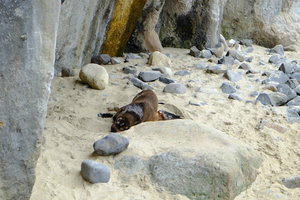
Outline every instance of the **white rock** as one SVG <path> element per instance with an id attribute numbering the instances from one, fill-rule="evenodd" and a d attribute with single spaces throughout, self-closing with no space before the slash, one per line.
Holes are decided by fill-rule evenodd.
<path id="1" fill-rule="evenodd" d="M 83 66 L 80 72 L 79 76 L 81 80 L 85 83 L 89 84 L 92 88 L 96 89 L 101 90 L 105 89 L 106 85 L 107 85 L 109 80 L 109 76 L 105 68 L 97 64 L 88 64 L 84 66 Z"/>

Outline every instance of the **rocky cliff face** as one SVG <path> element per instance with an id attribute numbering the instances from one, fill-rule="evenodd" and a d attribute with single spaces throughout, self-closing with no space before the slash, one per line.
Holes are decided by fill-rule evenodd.
<path id="1" fill-rule="evenodd" d="M 0 0 L 0 42 L 1 46 L 0 53 L 0 200 L 21 200 L 29 199 L 35 179 L 35 174 L 34 170 L 39 153 L 42 135 L 41 135 L 46 117 L 47 105 L 50 92 L 50 86 L 53 76 L 53 69 L 57 28 L 60 6 L 60 1 L 56 0 L 50 1 L 38 1 L 30 0 L 26 1 L 18 0 L 13 1 L 7 0 Z"/>
<path id="2" fill-rule="evenodd" d="M 255 43 L 268 47 L 273 47 L 277 44 L 282 44 L 287 50 L 296 50 L 300 45 L 299 41 L 300 31 L 300 0 L 273 0 L 265 1 L 261 0 L 255 1 L 247 1 L 231 0 L 227 2 L 224 11 L 224 19 L 222 23 L 222 32 L 226 38 L 244 39 L 249 38 L 254 39 Z"/>

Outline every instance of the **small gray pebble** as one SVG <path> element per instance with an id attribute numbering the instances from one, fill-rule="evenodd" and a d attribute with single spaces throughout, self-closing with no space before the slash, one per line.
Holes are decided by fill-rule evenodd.
<path id="1" fill-rule="evenodd" d="M 104 165 L 96 162 L 92 160 L 86 160 L 81 163 L 81 174 L 84 179 L 92 183 L 107 183 L 110 179 L 110 169 Z"/>
<path id="2" fill-rule="evenodd" d="M 222 83 L 221 87 L 220 87 L 223 93 L 229 94 L 237 92 L 236 91 L 236 89 L 231 85 L 230 84 L 230 83 L 225 82 L 223 83 Z"/>
<path id="3" fill-rule="evenodd" d="M 95 142 L 93 145 L 93 147 L 95 151 L 98 155 L 104 156 L 113 155 L 117 154 L 125 150 L 129 144 L 129 140 L 125 137 L 121 135 L 116 133 L 112 133 Z"/>
<path id="4" fill-rule="evenodd" d="M 183 84 L 177 83 L 171 83 L 167 85 L 163 90 L 163 92 L 170 93 L 180 94 L 184 94 L 186 92 L 186 88 Z"/>
<path id="5" fill-rule="evenodd" d="M 167 84 L 174 83 L 175 81 L 169 78 L 165 77 L 161 77 L 163 76 L 159 77 L 159 81 L 164 83 Z"/>
<path id="6" fill-rule="evenodd" d="M 239 95 L 233 94 L 229 94 L 228 98 L 231 99 L 235 100 L 242 101 L 242 99 Z"/>

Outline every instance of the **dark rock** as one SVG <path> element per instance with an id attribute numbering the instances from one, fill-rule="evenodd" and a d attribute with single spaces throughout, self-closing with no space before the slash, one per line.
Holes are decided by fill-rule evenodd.
<path id="1" fill-rule="evenodd" d="M 280 55 L 276 54 L 274 55 L 273 55 L 270 57 L 268 62 L 271 63 L 277 64 L 278 63 L 282 60 L 281 59 Z"/>
<path id="2" fill-rule="evenodd" d="M 152 90 L 155 89 L 151 86 L 143 82 L 137 78 L 133 77 L 135 78 L 130 78 L 130 80 L 133 84 L 135 86 L 143 90 L 148 89 Z"/>
<path id="3" fill-rule="evenodd" d="M 233 94 L 229 94 L 228 98 L 231 99 L 235 100 L 242 101 L 242 97 L 238 96 L 240 95 Z"/>
<path id="4" fill-rule="evenodd" d="M 258 101 L 260 102 L 264 105 L 280 106 L 285 104 L 288 100 L 288 97 L 285 95 L 281 93 L 277 92 L 272 92 L 274 93 L 260 93 L 256 100 L 256 104 Z"/>
<path id="5" fill-rule="evenodd" d="M 298 96 L 296 97 L 287 103 L 288 106 L 300 106 L 300 96 Z"/>
<path id="6" fill-rule="evenodd" d="M 202 58 L 210 59 L 212 56 L 212 54 L 210 50 L 207 50 L 205 49 L 201 51 L 200 56 Z"/>
<path id="7" fill-rule="evenodd" d="M 186 70 L 181 70 L 176 72 L 175 71 L 174 75 L 184 76 L 192 74 L 188 71 Z"/>
<path id="8" fill-rule="evenodd" d="M 160 78 L 159 76 L 159 81 L 164 83 L 167 84 L 174 83 L 175 81 L 169 78 L 161 76 Z"/>
<path id="9" fill-rule="evenodd" d="M 287 62 L 284 62 L 280 64 L 279 70 L 282 71 L 287 74 L 290 74 L 294 72 L 294 68 L 292 67 L 291 63 Z"/>
<path id="10" fill-rule="evenodd" d="M 247 57 L 245 61 L 251 63 L 253 59 L 253 57 L 248 57 L 248 59 Z"/>
<path id="11" fill-rule="evenodd" d="M 239 44 L 244 45 L 248 47 L 251 47 L 253 42 L 251 39 L 244 39 L 239 42 L 241 43 Z"/>
<path id="12" fill-rule="evenodd" d="M 99 54 L 101 55 L 96 55 L 91 58 L 91 63 L 95 63 L 101 65 L 105 65 L 109 64 L 110 60 L 111 62 L 111 57 L 107 54 Z"/>
<path id="13" fill-rule="evenodd" d="M 242 79 L 242 75 L 241 72 L 234 72 L 231 70 L 227 70 L 224 75 L 224 77 L 233 82 L 236 82 Z"/>
<path id="14" fill-rule="evenodd" d="M 300 188 L 300 176 L 296 176 L 296 177 L 288 179 L 284 178 L 282 181 L 283 185 L 284 185 L 288 188 L 292 189 L 296 188 Z"/>
<path id="15" fill-rule="evenodd" d="M 149 82 L 157 80 L 161 75 L 162 74 L 158 71 L 142 71 L 144 72 L 140 72 L 138 76 L 139 78 L 140 79 L 145 82 Z"/>
<path id="16" fill-rule="evenodd" d="M 110 169 L 104 165 L 96 162 L 92 160 L 86 160 L 81 163 L 81 174 L 83 178 L 91 183 L 107 183 L 110 179 Z"/>
<path id="17" fill-rule="evenodd" d="M 127 66 L 123 67 L 122 71 L 126 74 L 131 74 L 135 75 L 137 72 L 137 71 L 136 67 L 132 66 Z"/>
<path id="18" fill-rule="evenodd" d="M 245 63 L 243 63 L 237 68 L 245 70 L 250 70 L 250 68 L 251 68 L 249 64 Z"/>
<path id="19" fill-rule="evenodd" d="M 163 90 L 163 92 L 170 93 L 180 94 L 184 94 L 186 92 L 186 88 L 183 84 L 177 83 L 171 83 L 167 85 Z"/>
<path id="20" fill-rule="evenodd" d="M 62 68 L 61 74 L 62 72 L 62 77 L 74 77 L 75 76 L 75 72 L 74 69 L 66 68 Z"/>
<path id="21" fill-rule="evenodd" d="M 288 97 L 288 101 L 289 101 L 297 96 L 297 93 L 286 84 L 279 84 L 277 87 L 277 92 L 280 92 L 284 94 Z"/>
<path id="22" fill-rule="evenodd" d="M 54 72 L 55 48 L 58 23 L 59 23 L 60 1 L 38 1 L 30 0 L 26 1 L 18 0 L 14 1 L 8 0 L 1 0 L 0 7 L 0 85 L 0 195 L 1 200 L 29 200 L 35 180 L 35 169 L 43 139 L 42 135 L 46 118 L 47 109 L 47 105 L 51 89 L 50 87 Z"/>
<path id="23" fill-rule="evenodd" d="M 236 91 L 236 89 L 231 85 L 230 84 L 230 83 L 225 82 L 223 83 L 222 83 L 221 87 L 220 87 L 223 93 L 229 94 L 237 92 Z"/>
<path id="24" fill-rule="evenodd" d="M 195 46 L 194 46 L 190 48 L 190 53 L 189 54 L 194 57 L 200 57 L 200 50 Z"/>
<path id="25" fill-rule="evenodd" d="M 218 74 L 222 74 L 226 72 L 227 70 L 228 69 L 223 67 L 225 66 L 220 65 L 217 65 L 213 66 L 208 66 L 206 72 L 209 73 Z"/>
<path id="26" fill-rule="evenodd" d="M 116 133 L 112 133 L 97 141 L 93 144 L 93 147 L 95 151 L 98 155 L 104 156 L 113 155 L 117 154 L 125 150 L 129 144 L 129 140 L 125 137 L 121 135 Z"/>

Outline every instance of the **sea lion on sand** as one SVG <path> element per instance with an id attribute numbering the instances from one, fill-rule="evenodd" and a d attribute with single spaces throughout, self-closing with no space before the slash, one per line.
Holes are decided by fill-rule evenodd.
<path id="1" fill-rule="evenodd" d="M 113 117 L 113 123 L 111 127 L 111 132 L 116 132 L 126 130 L 130 128 L 131 126 L 147 121 L 157 121 L 161 119 L 161 116 L 157 110 L 158 108 L 158 99 L 155 93 L 151 90 L 144 90 L 136 95 L 130 104 L 127 105 L 120 108 L 120 109 Z"/>

